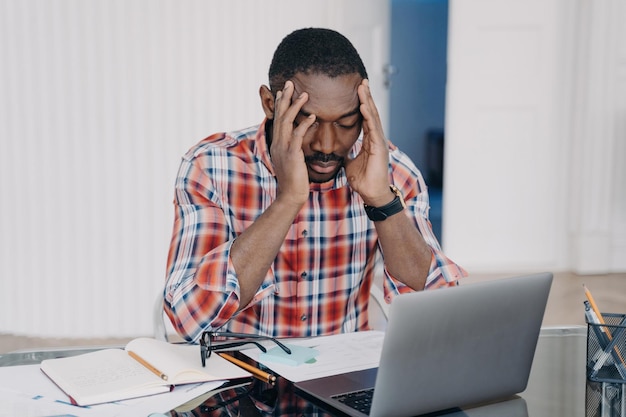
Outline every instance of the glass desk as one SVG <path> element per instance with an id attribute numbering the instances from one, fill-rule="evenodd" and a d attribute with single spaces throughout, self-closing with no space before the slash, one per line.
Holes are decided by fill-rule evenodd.
<path id="1" fill-rule="evenodd" d="M 586 376 L 586 327 L 550 327 L 542 329 L 538 343 L 528 386 L 526 390 L 513 398 L 506 401 L 475 408 L 452 411 L 433 415 L 480 417 L 494 416 L 505 417 L 585 417 Z M 204 416 L 335 416 L 341 414 L 310 401 L 294 391 L 292 384 L 281 378 L 273 386 L 256 379 L 247 384 L 226 389 L 214 394 L 208 393 L 185 405 L 179 407 L 164 415 L 171 417 Z M 36 363 L 48 357 L 56 357 L 82 353 L 86 350 L 56 350 L 0 355 L 0 366 Z"/>

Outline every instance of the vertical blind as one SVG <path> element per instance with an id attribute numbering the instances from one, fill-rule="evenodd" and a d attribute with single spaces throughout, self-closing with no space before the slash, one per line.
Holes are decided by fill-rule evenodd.
<path id="1" fill-rule="evenodd" d="M 151 308 L 163 284 L 166 258 L 173 217 L 172 202 L 174 177 L 181 156 L 187 148 L 212 132 L 250 126 L 263 119 L 257 88 L 265 82 L 272 52 L 284 35 L 296 27 L 335 24 L 341 3 L 326 1 L 307 8 L 303 2 L 240 0 L 233 1 L 77 0 L 3 0 L 0 4 L 0 289 L 0 333 L 66 337 L 132 336 L 152 333 Z"/>

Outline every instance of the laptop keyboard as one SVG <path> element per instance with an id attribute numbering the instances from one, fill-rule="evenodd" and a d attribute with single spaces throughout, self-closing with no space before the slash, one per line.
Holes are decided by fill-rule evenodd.
<path id="1" fill-rule="evenodd" d="M 332 397 L 342 403 L 365 414 L 369 414 L 374 391 L 374 387 L 369 389 L 364 390 L 343 394 L 337 395 Z"/>

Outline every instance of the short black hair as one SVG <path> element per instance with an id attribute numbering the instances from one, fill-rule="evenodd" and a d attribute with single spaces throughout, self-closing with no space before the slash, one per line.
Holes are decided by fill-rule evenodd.
<path id="1" fill-rule="evenodd" d="M 283 88 L 285 82 L 298 73 L 313 74 L 322 74 L 332 78 L 339 76 L 358 73 L 362 78 L 367 78 L 367 73 L 364 65 L 357 51 L 350 41 L 343 35 L 333 30 L 321 28 L 303 28 L 295 31 L 286 36 L 278 46 L 274 54 L 269 70 L 269 76 L 270 88 L 275 92 Z"/>

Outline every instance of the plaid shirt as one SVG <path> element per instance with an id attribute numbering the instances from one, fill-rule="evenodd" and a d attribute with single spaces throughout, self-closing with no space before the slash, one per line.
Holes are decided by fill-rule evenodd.
<path id="1" fill-rule="evenodd" d="M 291 227 L 280 250 L 251 303 L 239 312 L 239 288 L 236 271 L 229 256 L 232 243 L 276 198 L 277 186 L 262 124 L 242 131 L 212 135 L 194 146 L 182 159 L 175 186 L 175 223 L 168 257 L 165 293 L 165 310 L 180 335 L 189 341 L 197 341 L 203 331 L 219 329 L 284 337 L 304 337 L 368 329 L 369 291 L 373 280 L 379 244 L 374 223 L 367 218 L 361 197 L 350 188 L 343 168 L 333 180 L 322 184 L 312 184 L 308 202 L 303 206 Z M 407 156 L 390 143 L 390 181 L 402 191 L 408 206 L 404 213 L 412 219 L 433 252 L 426 288 L 433 288 L 455 284 L 467 273 L 443 254 L 428 220 L 428 194 L 421 174 Z M 389 303 L 395 294 L 413 291 L 385 271 L 383 284 L 386 299 Z M 360 149 L 363 141 L 359 138 L 351 151 L 353 157 Z"/>

